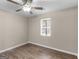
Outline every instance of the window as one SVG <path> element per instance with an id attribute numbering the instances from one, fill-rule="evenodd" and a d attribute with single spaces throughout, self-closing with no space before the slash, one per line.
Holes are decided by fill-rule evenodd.
<path id="1" fill-rule="evenodd" d="M 41 36 L 51 36 L 51 18 L 43 18 L 45 19 L 41 19 L 40 24 L 40 32 Z"/>

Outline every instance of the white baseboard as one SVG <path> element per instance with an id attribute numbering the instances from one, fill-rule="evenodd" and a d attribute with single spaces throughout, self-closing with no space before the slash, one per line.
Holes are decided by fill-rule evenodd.
<path id="1" fill-rule="evenodd" d="M 19 44 L 15 46 L 2 50 L 0 52 L 1 53 L 11 50 L 24 45 L 29 43 L 21 43 L 23 44 Z"/>
<path id="2" fill-rule="evenodd" d="M 77 56 L 79 55 L 76 53 L 71 52 L 59 49 L 51 47 L 44 45 L 32 42 L 29 41 L 28 43 L 30 43 L 40 46 L 51 49 L 58 51 L 69 54 Z"/>
<path id="3" fill-rule="evenodd" d="M 51 49 L 56 50 L 62 52 L 73 55 L 78 56 L 78 54 L 76 53 L 74 53 L 67 51 L 55 48 L 44 45 L 32 42 L 28 41 L 28 42 L 20 44 L 17 45 L 3 50 L 1 51 L 0 52 L 1 53 L 14 49 L 23 45 L 30 43 L 40 46 Z"/>

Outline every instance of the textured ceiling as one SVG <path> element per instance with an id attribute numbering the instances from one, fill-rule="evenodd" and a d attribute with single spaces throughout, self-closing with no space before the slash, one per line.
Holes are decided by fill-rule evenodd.
<path id="1" fill-rule="evenodd" d="M 32 10 L 34 14 L 32 14 L 32 15 L 27 12 L 22 11 L 20 12 L 15 12 L 15 10 L 20 8 L 20 6 L 14 4 L 9 2 L 6 1 L 8 0 L 0 0 L 0 9 L 10 12 L 15 13 L 20 15 L 29 16 L 30 15 L 31 16 L 45 13 L 51 11 L 56 11 L 68 8 L 77 6 L 77 2 L 79 1 L 75 0 L 33 0 L 32 6 L 41 6 L 45 9 L 41 11 L 37 10 Z M 18 1 L 20 0 L 16 0 Z M 21 1 L 20 2 L 21 4 Z"/>

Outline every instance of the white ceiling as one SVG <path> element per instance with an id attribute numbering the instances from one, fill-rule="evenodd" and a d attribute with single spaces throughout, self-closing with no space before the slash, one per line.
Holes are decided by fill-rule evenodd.
<path id="1" fill-rule="evenodd" d="M 27 12 L 22 11 L 20 12 L 15 12 L 15 10 L 20 8 L 20 6 L 14 4 L 9 2 L 6 1 L 8 0 L 0 0 L 0 9 L 8 11 L 14 13 L 21 15 L 29 16 L 30 14 L 30 16 L 35 15 L 41 14 L 51 11 L 56 11 L 68 8 L 77 6 L 78 2 L 77 0 L 33 0 L 32 6 L 41 6 L 45 9 L 41 11 L 37 10 L 32 10 L 34 14 L 32 14 L 32 15 Z M 18 1 L 20 0 L 18 0 L 16 0 Z M 21 2 L 22 1 L 20 1 L 20 2 Z"/>

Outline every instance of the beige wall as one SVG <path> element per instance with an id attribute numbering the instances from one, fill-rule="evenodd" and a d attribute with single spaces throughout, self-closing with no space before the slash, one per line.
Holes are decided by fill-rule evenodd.
<path id="1" fill-rule="evenodd" d="M 25 17 L 15 15 L 4 11 L 0 11 L 0 51 L 6 49 L 17 45 L 20 44 L 27 42 L 29 38 L 29 41 L 45 45 L 59 49 L 69 51 L 75 53 L 77 53 L 77 15 L 78 17 L 77 12 L 77 8 L 70 8 L 72 9 L 68 9 L 60 11 L 54 12 L 50 12 L 46 14 L 42 15 L 29 18 L 29 19 Z M 52 36 L 50 37 L 44 37 L 40 36 L 40 19 L 45 18 L 47 17 L 51 17 L 52 19 Z"/>
<path id="2" fill-rule="evenodd" d="M 20 16 L 15 15 L 7 12 L 5 11 L 1 11 L 0 9 L 0 51 L 6 49 L 17 45 L 20 44 L 27 42 L 27 18 Z"/>
<path id="3" fill-rule="evenodd" d="M 77 53 L 77 16 L 78 18 L 77 12 L 77 8 L 71 8 L 64 10 L 55 12 L 51 12 L 43 15 L 30 18 L 29 18 L 28 22 L 29 20 L 29 27 L 28 25 L 29 29 L 29 41 L 41 44 L 52 47 L 63 50 L 75 53 Z M 40 19 L 45 18 L 47 18 L 48 17 L 52 18 L 52 36 L 50 37 L 44 37 L 40 36 Z"/>

